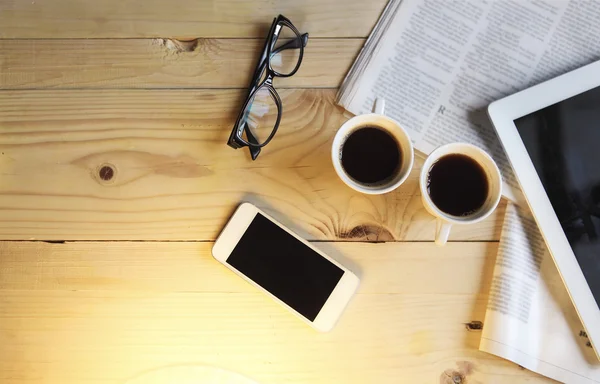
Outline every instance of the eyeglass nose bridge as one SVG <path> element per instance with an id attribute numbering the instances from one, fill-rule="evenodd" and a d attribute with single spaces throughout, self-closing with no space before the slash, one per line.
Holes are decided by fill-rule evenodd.
<path id="1" fill-rule="evenodd" d="M 263 84 L 266 84 L 272 86 L 272 82 L 273 82 L 274 75 L 271 71 L 267 71 L 266 77 L 264 81 L 263 80 Z"/>

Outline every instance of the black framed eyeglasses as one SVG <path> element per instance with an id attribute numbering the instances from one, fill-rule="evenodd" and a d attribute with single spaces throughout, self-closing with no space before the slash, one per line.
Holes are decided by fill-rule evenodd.
<path id="1" fill-rule="evenodd" d="M 253 161 L 257 158 L 262 148 L 269 143 L 277 131 L 282 115 L 282 102 L 272 83 L 274 77 L 289 77 L 294 75 L 300 67 L 308 37 L 308 33 L 300 34 L 292 22 L 281 14 L 274 19 L 272 24 L 249 87 L 248 94 L 234 126 L 228 141 L 229 146 L 236 149 L 248 146 Z"/>

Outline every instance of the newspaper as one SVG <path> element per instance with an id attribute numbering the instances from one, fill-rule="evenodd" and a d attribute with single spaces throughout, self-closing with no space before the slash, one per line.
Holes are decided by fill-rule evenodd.
<path id="1" fill-rule="evenodd" d="M 485 111 L 490 102 L 600 59 L 600 2 L 573 0 L 401 0 L 391 0 L 340 88 L 337 102 L 354 114 L 370 113 L 376 98 L 386 99 L 386 114 L 397 120 L 409 133 L 417 150 L 427 155 L 439 145 L 451 142 L 467 142 L 480 146 L 493 156 L 502 171 L 504 183 L 503 195 L 513 201 L 524 202 L 519 186 Z M 568 383 L 600 383 L 600 367 L 563 284 L 532 219 L 509 203 L 502 234 L 480 349 L 505 358 L 543 375 Z"/>
<path id="2" fill-rule="evenodd" d="M 427 154 L 440 145 L 452 142 L 468 142 L 479 146 L 492 155 L 502 172 L 504 183 L 503 195 L 514 201 L 523 202 L 518 183 L 486 113 L 486 107 L 490 102 L 599 59 L 600 55 L 600 1 L 537 0 L 391 0 L 340 88 L 337 101 L 353 114 L 370 113 L 377 97 L 386 99 L 386 114 L 395 119 L 407 130 L 417 151 Z"/>
<path id="3" fill-rule="evenodd" d="M 540 374 L 565 383 L 600 383 L 600 363 L 594 352 L 558 272 L 534 220 L 527 208 L 518 208 L 513 204 L 509 204 L 506 212 L 489 298 L 480 345 L 480 350 L 503 357 Z"/>

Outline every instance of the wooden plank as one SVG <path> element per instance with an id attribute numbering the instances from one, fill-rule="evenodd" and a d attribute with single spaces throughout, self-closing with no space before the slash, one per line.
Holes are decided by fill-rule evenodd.
<path id="1" fill-rule="evenodd" d="M 306 0 L 299 2 L 280 0 L 256 0 L 251 2 L 235 0 L 207 0 L 203 1 L 183 0 L 164 1 L 120 0 L 107 0 L 92 2 L 72 0 L 54 0 L 50 2 L 39 0 L 3 0 L 0 4 L 0 38 L 120 38 L 143 37 L 186 37 L 190 38 L 205 37 L 264 37 L 274 17 L 280 13 L 288 17 L 301 32 L 307 32 L 316 37 L 366 37 L 376 22 L 387 1 L 383 0 L 366 1 L 360 0 Z"/>
<path id="2" fill-rule="evenodd" d="M 185 42 L 167 39 L 112 39 L 0 40 L 0 89 L 70 88 L 247 88 L 249 81 L 264 43 L 262 39 L 201 39 Z M 310 39 L 299 71 L 291 78 L 277 78 L 274 85 L 279 88 L 294 87 L 310 88 L 315 87 L 338 87 L 364 42 L 364 39 Z"/>
<path id="3" fill-rule="evenodd" d="M 418 184 L 419 160 L 407 182 L 393 193 L 376 196 L 358 194 L 344 185 L 333 171 L 330 149 L 333 135 L 347 117 L 334 103 L 335 90 L 280 90 L 285 109 L 279 133 L 254 163 L 246 150 L 234 150 L 225 145 L 245 92 L 240 90 L 88 91 L 28 91 L 0 92 L 0 239 L 213 240 L 240 201 L 253 202 L 308 239 L 379 240 L 433 240 L 435 221 L 421 205 Z M 477 225 L 458 227 L 452 232 L 452 240 L 498 240 L 502 212 Z M 99 170 L 106 165 L 114 168 L 114 177 L 108 181 L 100 179 Z"/>
<path id="4" fill-rule="evenodd" d="M 229 292 L 252 293 L 255 289 L 235 275 L 226 271 L 209 253 L 213 242 L 185 242 L 181 243 L 157 242 L 70 242 L 55 244 L 40 242 L 0 242 L 0 290 L 28 290 L 53 291 L 68 290 L 194 292 L 218 293 Z M 491 279 L 491 272 L 498 246 L 497 242 L 450 243 L 444 247 L 434 247 L 430 242 L 381 243 L 314 242 L 314 246 L 356 271 L 361 277 L 360 293 L 367 294 L 401 293 L 406 294 L 487 294 Z M 457 273 L 446 273 L 454 269 Z"/>
<path id="5" fill-rule="evenodd" d="M 471 383 L 551 382 L 513 364 L 477 350 L 480 333 L 466 330 L 465 323 L 483 319 L 497 245 L 492 243 L 459 243 L 440 248 L 431 243 L 401 243 L 373 244 L 321 243 L 317 245 L 337 259 L 350 264 L 362 275 L 362 285 L 334 330 L 327 334 L 318 334 L 261 293 L 257 292 L 212 259 L 210 253 L 211 243 L 84 243 L 46 244 L 38 242 L 2 242 L 0 248 L 0 381 L 11 384 L 34 383 L 122 383 L 142 378 L 149 382 L 165 384 L 176 373 L 189 380 L 200 365 L 214 366 L 238 372 L 262 383 L 379 383 L 418 382 L 453 383 L 452 376 Z"/>

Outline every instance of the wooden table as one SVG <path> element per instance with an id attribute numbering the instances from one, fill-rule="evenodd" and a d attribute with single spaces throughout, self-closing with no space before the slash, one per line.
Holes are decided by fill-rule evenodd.
<path id="1" fill-rule="evenodd" d="M 504 207 L 480 225 L 454 229 L 449 245 L 440 249 L 433 244 L 434 220 L 420 204 L 417 177 L 422 161 L 418 159 L 412 175 L 400 189 L 382 196 L 364 196 L 351 191 L 336 176 L 329 159 L 332 136 L 349 115 L 335 104 L 335 92 L 385 5 L 385 0 L 222 1 L 63 0 L 3 0 L 0 7 L 0 240 L 0 383 L 121 383 L 160 371 L 164 377 L 148 383 L 194 382 L 194 377 L 174 374 L 204 366 L 222 367 L 264 383 L 540 383 L 548 381 L 499 358 L 477 351 L 480 333 L 467 325 L 483 319 Z M 310 240 L 319 248 L 354 267 L 363 278 L 360 290 L 332 333 L 318 334 L 218 264 L 210 255 L 211 243 L 241 200 L 254 203 Z M 311 35 L 300 71 L 292 78 L 275 80 L 285 107 L 280 132 L 254 163 L 245 150 L 235 151 L 225 145 L 270 22 L 280 12 Z"/>

